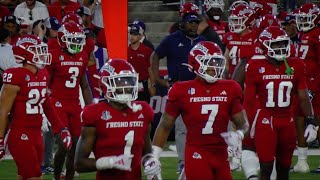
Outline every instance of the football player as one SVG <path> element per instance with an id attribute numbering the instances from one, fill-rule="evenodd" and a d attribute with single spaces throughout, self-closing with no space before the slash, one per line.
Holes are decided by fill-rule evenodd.
<path id="1" fill-rule="evenodd" d="M 154 114 L 152 108 L 144 101 L 135 101 L 138 96 L 138 76 L 131 64 L 125 60 L 119 59 L 110 59 L 101 69 L 99 73 L 100 84 L 100 88 L 103 98 L 100 102 L 86 106 L 81 114 L 82 124 L 83 125 L 81 135 L 77 146 L 75 163 L 77 171 L 82 172 L 86 172 L 97 171 L 96 180 L 113 179 L 121 179 L 126 180 L 137 179 L 141 179 L 141 162 L 144 167 L 144 172 L 148 179 L 161 178 L 161 174 L 160 162 L 154 156 L 152 152 L 150 136 L 151 124 Z M 88 158 L 92 150 L 96 158 Z"/>
<path id="2" fill-rule="evenodd" d="M 309 97 L 312 103 L 317 120 L 319 126 L 320 110 L 320 89 L 319 82 L 320 74 L 318 68 L 320 60 L 320 43 L 319 38 L 320 34 L 320 30 L 318 27 L 318 23 L 320 19 L 320 10 L 316 4 L 308 3 L 301 6 L 295 14 L 296 18 L 296 24 L 299 31 L 301 32 L 300 41 L 298 44 L 298 58 L 302 59 L 306 65 L 307 86 L 308 88 Z M 299 111 L 299 103 L 297 103 L 296 117 L 298 141 L 298 161 L 293 170 L 297 172 L 309 172 L 309 167 L 307 161 L 307 150 L 308 150 L 306 142 L 304 135 L 303 120 L 303 114 L 301 108 Z M 320 166 L 315 172 L 320 173 Z M 320 140 L 320 136 L 318 136 L 318 140 Z M 299 130 L 298 127 L 302 127 Z"/>
<path id="3" fill-rule="evenodd" d="M 72 140 L 75 145 L 80 134 L 81 129 L 80 114 L 82 109 L 81 108 L 79 97 L 79 89 L 81 88 L 85 104 L 90 104 L 92 101 L 92 95 L 86 77 L 86 69 L 88 62 L 88 55 L 83 49 L 85 42 L 85 37 L 84 32 L 81 26 L 73 22 L 66 22 L 59 28 L 57 37 L 60 48 L 51 51 L 52 57 L 52 62 L 50 66 L 47 66 L 50 76 L 49 86 L 50 92 L 50 97 L 52 104 L 57 111 L 59 116 L 64 120 L 64 124 L 69 128 L 72 136 Z M 69 151 L 62 147 L 60 142 L 60 145 L 54 157 L 54 164 L 55 168 L 54 177 L 59 180 L 66 155 L 67 155 L 66 168 L 66 179 L 72 179 L 74 174 L 73 162 L 74 156 L 75 146 Z M 48 119 L 53 118 L 48 116 Z"/>
<path id="4" fill-rule="evenodd" d="M 167 104 L 164 113 L 156 130 L 153 140 L 153 152 L 158 158 L 167 140 L 171 128 L 174 126 L 176 118 L 181 114 L 183 120 L 187 129 L 185 155 L 185 171 L 186 179 L 232 179 L 228 159 L 227 146 L 238 147 L 245 135 L 248 129 L 247 117 L 241 105 L 242 97 L 242 92 L 241 88 L 235 81 L 222 79 L 223 72 L 225 67 L 225 59 L 221 50 L 217 44 L 208 41 L 204 41 L 196 44 L 191 50 L 188 57 L 188 65 L 191 71 L 197 75 L 195 79 L 183 82 L 176 82 L 169 91 Z M 227 128 L 230 118 L 236 125 L 236 131 L 227 132 Z"/>
<path id="5" fill-rule="evenodd" d="M 253 54 L 252 46 L 256 38 L 256 33 L 250 30 L 253 25 L 254 25 L 255 21 L 254 11 L 249 6 L 241 4 L 237 6 L 232 10 L 228 20 L 230 32 L 226 33 L 223 38 L 223 42 L 227 47 L 225 52 L 226 64 L 225 76 L 229 79 L 232 75 L 237 64 L 244 58 L 250 58 Z"/>
<path id="6" fill-rule="evenodd" d="M 38 180 L 42 179 L 40 167 L 43 159 L 44 149 L 42 134 L 41 130 L 43 113 L 50 113 L 53 117 L 51 123 L 56 130 L 56 134 L 59 134 L 62 140 L 64 148 L 70 149 L 72 144 L 70 134 L 67 128 L 63 128 L 64 126 L 48 101 L 47 97 L 49 77 L 48 73 L 44 67 L 51 64 L 51 55 L 48 51 L 48 46 L 40 40 L 37 36 L 32 35 L 28 35 L 20 38 L 13 47 L 13 52 L 17 63 L 22 64 L 22 67 L 15 67 L 7 69 L 3 75 L 3 83 L 0 96 L 0 159 L 4 156 L 6 144 L 16 164 L 18 173 L 18 179 L 31 179 Z M 9 132 L 7 135 L 7 143 L 4 142 L 5 131 L 8 124 L 8 116 L 9 112 L 12 119 L 9 125 Z"/>
<path id="7" fill-rule="evenodd" d="M 285 31 L 277 26 L 272 26 L 265 29 L 260 35 L 258 40 L 263 54 L 251 59 L 246 67 L 245 84 L 245 97 L 244 104 L 255 104 L 257 94 L 260 102 L 260 111 L 257 113 L 253 123 L 255 126 L 251 130 L 250 134 L 254 139 L 257 154 L 259 158 L 260 166 L 260 179 L 269 179 L 273 168 L 274 160 L 276 160 L 277 179 L 285 180 L 289 178 L 288 172 L 290 168 L 293 152 L 295 148 L 296 142 L 295 124 L 293 118 L 293 109 L 292 100 L 296 91 L 299 98 L 300 106 L 303 111 L 306 120 L 308 124 L 305 134 L 308 142 L 313 141 L 316 137 L 318 128 L 316 124 L 312 106 L 308 97 L 307 84 L 306 86 L 304 63 L 299 59 L 290 57 L 290 40 Z M 255 106 L 248 106 L 246 111 L 250 112 Z"/>
<path id="8" fill-rule="evenodd" d="M 207 22 L 212 29 L 218 34 L 220 39 L 222 40 L 223 35 L 227 32 L 229 31 L 227 23 L 221 20 L 221 17 L 224 11 L 224 5 L 225 5 L 223 0 L 205 0 L 203 5 L 208 18 Z"/>

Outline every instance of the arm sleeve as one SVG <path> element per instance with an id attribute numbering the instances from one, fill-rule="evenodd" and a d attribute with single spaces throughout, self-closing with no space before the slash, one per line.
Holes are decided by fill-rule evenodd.
<path id="1" fill-rule="evenodd" d="M 178 90 L 180 89 L 179 88 L 178 84 L 180 83 L 175 83 L 169 90 L 168 94 L 168 98 L 165 110 L 165 112 L 174 117 L 177 117 L 180 113 L 180 105 L 181 103 L 179 101 L 179 92 L 182 92 Z"/>
<path id="2" fill-rule="evenodd" d="M 154 112 L 151 106 L 147 103 L 146 103 L 142 106 L 145 106 L 143 108 L 147 117 L 147 121 L 150 123 L 153 121 L 154 117 Z"/>
<path id="3" fill-rule="evenodd" d="M 233 81 L 233 86 L 232 88 L 234 93 L 234 97 L 232 99 L 231 105 L 232 109 L 231 111 L 232 115 L 233 115 L 243 110 L 243 107 L 241 102 L 243 101 L 242 89 L 238 83 L 234 82 Z"/>
<path id="4" fill-rule="evenodd" d="M 168 36 L 164 39 L 163 39 L 159 45 L 155 50 L 155 51 L 159 56 L 160 60 L 161 59 L 165 57 L 169 54 L 169 39 L 168 37 L 170 36 Z"/>
<path id="5" fill-rule="evenodd" d="M 246 74 L 245 77 L 246 77 L 245 82 L 244 99 L 243 106 L 246 111 L 248 118 L 253 120 L 254 117 L 256 112 L 256 107 L 254 106 L 256 103 L 256 96 L 255 77 L 257 75 L 255 75 L 252 63 L 253 60 L 247 64 L 246 70 Z"/>
<path id="6" fill-rule="evenodd" d="M 95 126 L 95 120 L 94 113 L 93 109 L 89 108 L 91 106 L 85 106 L 83 110 L 80 115 L 80 119 L 81 119 L 82 126 Z"/>
<path id="7" fill-rule="evenodd" d="M 48 94 L 46 94 L 46 99 L 44 103 L 43 104 L 44 112 L 50 123 L 52 128 L 53 134 L 56 134 L 61 132 L 62 128 L 66 127 L 65 126 L 62 122 L 60 118 L 57 114 L 57 113 L 53 107 L 55 106 L 51 103 L 49 96 L 48 98 Z"/>
<path id="8" fill-rule="evenodd" d="M 2 77 L 3 79 L 3 84 L 7 84 L 21 86 L 22 82 L 24 81 L 25 77 L 23 77 L 23 75 L 17 71 L 19 69 L 14 68 L 10 68 L 5 71 L 4 72 Z"/>
<path id="9" fill-rule="evenodd" d="M 304 62 L 300 60 L 297 60 L 298 63 L 297 68 L 297 72 L 295 72 L 293 73 L 297 76 L 298 88 L 299 89 L 307 89 L 306 76 L 306 66 Z"/>

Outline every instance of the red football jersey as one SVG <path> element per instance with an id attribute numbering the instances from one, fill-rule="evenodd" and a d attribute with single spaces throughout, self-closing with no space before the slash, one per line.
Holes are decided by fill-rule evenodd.
<path id="1" fill-rule="evenodd" d="M 320 62 L 320 28 L 315 28 L 307 32 L 301 34 L 301 41 L 298 45 L 297 52 L 298 50 L 298 58 L 303 59 L 306 65 L 306 71 L 308 88 L 311 90 L 316 91 L 320 89 L 319 84 L 319 78 L 320 74 L 318 69 Z"/>
<path id="2" fill-rule="evenodd" d="M 19 67 L 15 68 L 10 68 L 5 71 L 3 75 L 3 83 L 6 84 L 15 85 L 20 87 L 20 91 L 18 92 L 11 110 L 10 114 L 12 118 L 12 121 L 9 128 L 15 128 L 19 127 L 26 128 L 41 128 L 42 122 L 43 105 L 47 91 L 47 86 L 49 78 L 48 73 L 45 69 L 38 69 L 37 74 L 34 74 L 29 70 L 23 67 Z"/>
<path id="3" fill-rule="evenodd" d="M 260 107 L 262 111 L 276 117 L 280 117 L 285 116 L 292 115 L 292 103 L 294 94 L 300 89 L 306 89 L 305 71 L 305 67 L 304 63 L 300 59 L 294 58 L 288 58 L 287 61 L 289 66 L 293 69 L 293 75 L 288 75 L 285 73 L 286 69 L 285 62 L 281 63 L 279 67 L 269 63 L 265 56 L 260 55 L 260 58 L 252 59 L 248 64 L 246 69 L 245 92 L 245 100 L 244 104 L 255 104 L 255 95 L 259 96 L 260 103 Z M 250 110 L 247 111 L 251 112 Z"/>
<path id="4" fill-rule="evenodd" d="M 226 32 L 227 34 L 228 30 L 229 32 L 228 23 L 221 20 L 220 19 L 219 23 L 209 20 L 207 20 L 208 25 L 219 35 L 220 40 L 222 40 L 222 39 Z"/>
<path id="5" fill-rule="evenodd" d="M 79 53 L 75 54 L 70 54 L 66 53 L 61 49 L 55 49 L 49 52 L 52 54 L 52 61 L 51 65 L 47 66 L 46 67 L 51 77 L 52 81 L 49 85 L 49 88 L 51 92 L 51 96 L 52 96 L 58 99 L 65 100 L 79 100 L 79 89 L 80 81 L 81 77 L 85 74 L 88 62 L 88 55 L 83 51 Z"/>
<path id="6" fill-rule="evenodd" d="M 83 48 L 83 49 L 89 56 L 94 50 L 95 43 L 93 38 L 89 37 L 87 38 L 86 39 L 86 43 Z"/>
<path id="7" fill-rule="evenodd" d="M 130 45 L 128 48 L 128 62 L 131 63 L 134 68 L 139 75 L 139 81 L 142 80 L 148 80 L 149 78 L 149 77 L 150 57 L 153 50 L 145 45 L 141 43 L 138 49 L 137 50 L 133 50 Z"/>
<path id="8" fill-rule="evenodd" d="M 135 112 L 128 108 L 126 110 L 122 111 L 115 109 L 105 102 L 99 102 L 99 103 L 86 106 L 81 114 L 82 124 L 84 126 L 96 127 L 96 139 L 93 151 L 96 159 L 106 156 L 111 156 L 125 154 L 133 154 L 134 156 L 131 165 L 131 171 L 124 171 L 113 169 L 101 171 L 97 172 L 97 180 L 109 178 L 107 179 L 141 179 L 141 161 L 144 144 L 144 139 L 147 134 L 150 125 L 154 114 L 152 108 L 145 102 L 141 101 L 137 101 L 134 103 L 142 105 L 142 110 Z"/>
<path id="9" fill-rule="evenodd" d="M 255 51 L 253 44 L 256 39 L 256 33 L 252 32 L 243 36 L 238 35 L 240 34 L 229 32 L 228 33 L 224 35 L 222 43 L 223 42 L 224 43 L 229 51 L 229 67 L 230 77 L 231 77 L 233 73 L 235 68 L 239 62 L 241 58 L 245 58 L 250 59 L 253 55 Z"/>
<path id="10" fill-rule="evenodd" d="M 177 116 L 181 114 L 187 130 L 186 141 L 186 145 L 190 145 L 208 149 L 226 148 L 226 144 L 220 134 L 227 131 L 228 123 L 232 116 L 233 115 L 239 112 L 243 109 L 241 104 L 242 98 L 242 90 L 239 84 L 232 80 L 219 80 L 216 82 L 211 84 L 195 79 L 190 81 L 180 82 L 176 82 L 169 91 L 165 112 L 172 116 Z"/>

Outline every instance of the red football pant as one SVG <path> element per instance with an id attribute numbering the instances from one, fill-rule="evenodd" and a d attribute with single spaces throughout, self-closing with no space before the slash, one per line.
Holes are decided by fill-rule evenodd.
<path id="1" fill-rule="evenodd" d="M 51 103 L 55 109 L 58 115 L 62 122 L 69 130 L 71 135 L 73 136 L 80 137 L 81 129 L 81 123 L 80 116 L 82 109 L 79 100 L 58 100 L 54 98 L 51 98 Z"/>
<path id="2" fill-rule="evenodd" d="M 275 156 L 277 162 L 283 167 L 289 168 L 291 164 L 291 161 L 296 144 L 296 136 L 295 125 L 294 121 L 292 117 L 274 117 L 263 114 L 265 113 L 260 113 L 257 120 L 256 125 L 255 136 L 254 138 L 256 147 L 256 151 L 260 162 L 264 163 L 268 163 L 273 161 Z"/>
<path id="3" fill-rule="evenodd" d="M 222 180 L 220 179 L 227 180 L 231 180 L 232 178 L 228 160 L 227 147 L 223 148 L 219 147 L 219 149 L 215 150 L 206 150 L 192 146 L 186 144 L 185 151 L 185 164 L 184 169 L 185 171 L 186 179 L 191 180 Z"/>
<path id="4" fill-rule="evenodd" d="M 24 129 L 11 129 L 9 133 L 8 138 L 7 144 L 10 152 L 15 162 L 17 167 L 18 173 L 23 179 L 26 179 L 34 177 L 39 177 L 42 175 L 40 167 L 43 160 L 44 150 L 43 142 L 43 138 L 40 130 L 27 129 L 23 128 Z"/>

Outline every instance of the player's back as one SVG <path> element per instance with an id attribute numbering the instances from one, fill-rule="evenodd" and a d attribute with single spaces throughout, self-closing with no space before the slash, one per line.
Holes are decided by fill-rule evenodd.
<path id="1" fill-rule="evenodd" d="M 96 104 L 92 104 L 85 107 L 82 114 L 82 122 L 84 126 L 92 126 L 96 127 L 96 140 L 94 150 L 95 158 L 97 159 L 104 156 L 110 156 L 124 154 L 132 154 L 134 155 L 131 166 L 132 170 L 131 172 L 116 170 L 113 169 L 97 172 L 97 179 L 104 179 L 108 178 L 115 179 L 140 179 L 141 175 L 141 160 L 145 137 L 150 124 L 153 119 L 153 111 L 147 102 L 138 101 L 134 103 L 142 105 L 142 110 L 135 112 L 128 108 L 128 109 L 122 111 L 112 108 L 107 102 L 103 101 Z"/>
<path id="2" fill-rule="evenodd" d="M 287 58 L 288 65 L 292 68 L 293 72 L 292 74 L 286 74 L 287 67 L 283 61 L 278 67 L 273 64 L 269 63 L 265 57 L 261 59 L 256 59 L 250 61 L 247 68 L 247 72 L 246 76 L 250 77 L 255 87 L 245 87 L 248 88 L 255 88 L 260 100 L 260 107 L 262 111 L 276 117 L 280 117 L 287 116 L 292 113 L 292 106 L 293 96 L 297 91 L 298 89 L 302 89 L 306 88 L 304 73 L 304 69 L 305 65 L 300 59 L 296 58 Z"/>
<path id="3" fill-rule="evenodd" d="M 298 43 L 298 47 L 297 49 L 298 53 L 297 57 L 302 59 L 305 62 L 307 70 L 307 76 L 312 76 L 313 78 L 315 74 L 319 74 L 318 71 L 319 57 L 320 53 L 318 51 L 317 46 L 319 46 L 320 42 L 320 28 L 315 28 L 307 32 L 303 32 L 301 36 L 300 43 Z"/>
<path id="4" fill-rule="evenodd" d="M 228 24 L 225 22 L 221 20 L 217 22 L 216 22 L 209 20 L 207 22 L 210 27 L 217 33 L 221 41 L 223 37 L 223 36 L 227 31 L 228 33 Z"/>
<path id="5" fill-rule="evenodd" d="M 240 103 L 242 96 L 242 91 L 240 86 L 233 80 L 218 80 L 217 82 L 209 84 L 196 79 L 189 81 L 175 83 L 169 92 L 168 103 L 173 103 L 174 107 L 167 106 L 166 112 L 171 115 L 177 115 L 181 113 L 184 122 L 187 128 L 187 137 L 186 144 L 203 148 L 214 149 L 218 147 L 225 148 L 226 145 L 220 135 L 220 133 L 227 131 L 228 123 L 232 115 L 243 110 L 239 109 L 233 108 L 233 103 L 238 100 Z"/>
<path id="6" fill-rule="evenodd" d="M 229 51 L 229 69 L 230 75 L 231 77 L 233 73 L 235 68 L 242 58 L 246 58 L 248 59 L 253 55 L 255 50 L 253 44 L 254 46 L 254 41 L 256 40 L 256 36 L 255 32 L 251 32 L 243 36 L 240 36 L 239 34 L 232 32 L 228 32 L 223 38 L 223 42 L 226 46 Z"/>
<path id="7" fill-rule="evenodd" d="M 87 54 L 83 51 L 79 53 L 75 54 L 69 54 L 65 52 L 60 48 L 59 49 L 55 49 L 50 52 L 52 55 L 52 62 L 50 66 L 46 66 L 51 77 L 51 81 L 49 85 L 49 88 L 51 92 L 51 96 L 55 97 L 62 100 L 72 100 L 79 99 L 79 89 L 80 81 L 81 77 L 85 74 L 88 62 L 88 58 Z"/>
<path id="8" fill-rule="evenodd" d="M 43 108 L 42 104 L 45 100 L 46 90 L 48 79 L 48 72 L 44 69 L 38 69 L 37 74 L 33 74 L 30 70 L 22 67 L 17 67 L 15 68 L 10 68 L 5 71 L 3 75 L 4 84 L 16 85 L 20 87 L 20 91 L 18 92 L 11 110 L 10 114 L 12 118 L 12 121 L 10 125 L 10 129 L 17 128 L 31 128 L 40 129 L 42 122 L 42 118 Z"/>

